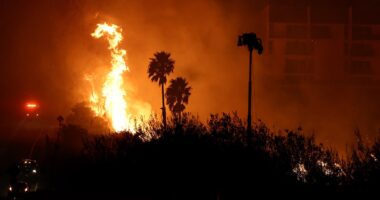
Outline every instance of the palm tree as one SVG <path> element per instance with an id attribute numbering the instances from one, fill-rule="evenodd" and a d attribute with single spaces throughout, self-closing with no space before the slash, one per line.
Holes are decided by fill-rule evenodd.
<path id="1" fill-rule="evenodd" d="M 154 54 L 154 58 L 150 58 L 150 62 L 148 68 L 148 75 L 151 80 L 151 81 L 156 82 L 161 86 L 162 90 L 162 111 L 163 123 L 165 129 L 166 127 L 166 114 L 165 101 L 164 99 L 165 95 L 164 90 L 164 86 L 167 81 L 167 80 L 166 76 L 173 72 L 174 68 L 174 64 L 175 62 L 174 60 L 170 58 L 170 53 L 169 53 L 162 51 L 161 52 L 157 52 Z"/>
<path id="2" fill-rule="evenodd" d="M 179 77 L 171 80 L 169 86 L 166 91 L 166 97 L 169 108 L 177 119 L 181 122 L 181 115 L 185 108 L 184 104 L 188 104 L 190 94 L 191 87 L 188 87 L 188 83 L 185 78 Z"/>

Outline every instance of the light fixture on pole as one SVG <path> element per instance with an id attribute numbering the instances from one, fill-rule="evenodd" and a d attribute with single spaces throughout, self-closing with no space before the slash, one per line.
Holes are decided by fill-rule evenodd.
<path id="1" fill-rule="evenodd" d="M 255 33 L 244 33 L 238 37 L 238 46 L 247 46 L 250 54 L 249 57 L 249 71 L 248 92 L 248 109 L 247 128 L 247 132 L 248 140 L 249 142 L 252 134 L 251 125 L 251 110 L 252 86 L 252 53 L 255 48 L 257 50 L 259 55 L 261 55 L 263 51 L 262 41 L 259 37 L 258 39 Z"/>

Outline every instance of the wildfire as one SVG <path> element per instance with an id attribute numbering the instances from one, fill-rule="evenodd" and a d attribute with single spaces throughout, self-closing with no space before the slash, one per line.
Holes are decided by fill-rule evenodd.
<path id="1" fill-rule="evenodd" d="M 93 92 L 90 95 L 89 102 L 90 100 L 91 108 L 97 116 L 105 116 L 110 122 L 114 131 L 118 132 L 126 130 L 130 131 L 134 133 L 135 131 L 133 120 L 130 113 L 128 113 L 129 105 L 127 102 L 127 98 L 123 83 L 123 73 L 130 70 L 129 69 L 125 62 L 126 50 L 119 48 L 119 44 L 122 40 L 122 29 L 114 24 L 102 23 L 104 24 L 98 24 L 96 30 L 90 35 L 96 39 L 103 37 L 107 39 L 108 43 L 108 49 L 110 50 L 111 58 L 111 70 L 107 75 L 105 81 L 102 86 L 101 97 L 95 90 L 91 76 L 85 78 L 90 81 Z"/>
<path id="2" fill-rule="evenodd" d="M 91 87 L 91 92 L 89 100 L 91 107 L 92 111 L 94 112 L 96 116 L 104 116 L 105 111 L 100 101 L 98 94 L 96 92 L 93 81 L 93 77 L 88 75 L 85 75 L 85 80 L 89 82 Z"/>

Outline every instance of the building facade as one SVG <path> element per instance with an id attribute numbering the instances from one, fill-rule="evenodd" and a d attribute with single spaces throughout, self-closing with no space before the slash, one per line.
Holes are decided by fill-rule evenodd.
<path id="1" fill-rule="evenodd" d="M 317 83 L 336 82 L 355 84 L 367 84 L 371 85 L 376 84 L 379 80 L 380 71 L 378 66 L 380 66 L 380 16 L 378 12 L 380 9 L 380 1 L 368 0 L 336 0 L 332 1 L 326 0 L 269 0 L 266 9 L 267 30 L 265 36 L 266 56 L 267 64 L 273 68 L 276 68 L 275 72 L 278 77 L 282 77 L 285 83 L 300 82 L 313 82 Z"/>

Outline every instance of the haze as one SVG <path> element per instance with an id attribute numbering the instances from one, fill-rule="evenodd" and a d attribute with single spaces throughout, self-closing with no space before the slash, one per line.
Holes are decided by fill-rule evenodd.
<path id="1" fill-rule="evenodd" d="M 245 0 L 235 1 L 213 0 L 178 1 L 172 0 L 148 0 L 138 1 L 116 0 L 109 1 L 71 0 L 40 0 L 36 1 L 18 0 L 0 0 L 0 73 L 2 77 L 0 81 L 0 106 L 2 113 L 0 120 L 1 124 L 16 123 L 22 115 L 23 103 L 30 98 L 40 102 L 42 114 L 55 120 L 58 115 L 67 115 L 73 105 L 87 99 L 91 87 L 83 76 L 104 74 L 108 70 L 109 57 L 106 42 L 93 39 L 90 35 L 97 23 L 108 22 L 117 24 L 123 28 L 124 39 L 122 46 L 127 51 L 129 70 L 125 77 L 126 86 L 131 97 L 150 103 L 155 112 L 160 113 L 161 95 L 159 85 L 150 81 L 146 72 L 149 60 L 155 52 L 163 50 L 170 52 L 176 62 L 174 72 L 169 78 L 180 76 L 186 77 L 193 89 L 187 111 L 199 116 L 202 120 L 206 121 L 210 113 L 216 113 L 236 111 L 245 119 L 247 106 L 248 50 L 237 47 L 237 37 L 244 32 L 255 32 L 264 42 L 264 56 L 254 55 L 254 120 L 260 119 L 276 130 L 285 129 L 294 129 L 300 126 L 304 127 L 306 133 L 315 133 L 318 139 L 343 151 L 353 138 L 354 129 L 358 128 L 370 137 L 375 136 L 379 127 L 380 111 L 378 86 L 364 87 L 352 87 L 353 82 L 341 80 L 346 76 L 334 68 L 339 58 L 330 57 L 324 64 L 330 71 L 321 75 L 328 80 L 323 83 L 326 87 L 313 87 L 302 82 L 298 83 L 291 89 L 282 87 L 278 80 L 278 69 L 275 64 L 269 65 L 268 61 L 267 20 L 265 16 L 266 0 Z M 321 47 L 323 51 L 334 49 L 335 43 L 325 42 Z"/>

